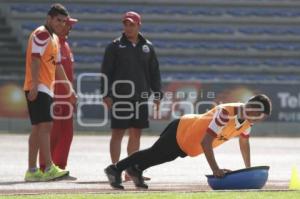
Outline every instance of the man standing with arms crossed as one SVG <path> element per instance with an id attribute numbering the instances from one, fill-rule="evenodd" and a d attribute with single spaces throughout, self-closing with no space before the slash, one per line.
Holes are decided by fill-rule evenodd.
<path id="1" fill-rule="evenodd" d="M 61 169 L 66 169 L 68 157 L 73 137 L 73 120 L 72 107 L 70 107 L 68 103 L 70 99 L 65 97 L 68 93 L 64 87 L 64 85 L 60 83 L 56 83 L 54 90 L 54 102 L 53 113 L 54 111 L 53 125 L 50 136 L 50 140 L 51 156 L 54 164 L 58 166 Z M 65 26 L 63 27 L 61 32 L 56 33 L 59 38 L 60 49 L 61 55 L 61 64 L 63 67 L 69 81 L 73 83 L 73 67 L 74 59 L 73 54 L 67 40 L 72 27 L 78 20 L 68 16 L 66 20 Z M 42 157 L 40 151 L 40 167 L 43 171 L 45 168 L 44 158 Z"/>
<path id="2" fill-rule="evenodd" d="M 103 99 L 104 103 L 111 109 L 111 122 L 112 134 L 110 142 L 110 152 L 112 164 L 119 161 L 121 150 L 121 142 L 127 128 L 129 135 L 127 150 L 128 155 L 140 149 L 140 139 L 142 128 L 148 128 L 149 124 L 148 117 L 148 99 L 152 91 L 154 94 L 154 102 L 157 108 L 162 97 L 161 86 L 161 80 L 158 61 L 152 43 L 147 40 L 140 34 L 141 18 L 138 13 L 130 11 L 124 14 L 122 21 L 123 23 L 123 32 L 122 36 L 116 39 L 110 44 L 106 48 L 101 71 L 108 79 L 108 93 Z M 102 94 L 104 90 L 104 86 L 102 83 L 101 88 Z"/>
<path id="3" fill-rule="evenodd" d="M 49 136 L 52 126 L 52 121 L 51 106 L 53 99 L 53 89 L 55 78 L 69 82 L 63 68 L 60 64 L 60 56 L 58 39 L 54 32 L 60 32 L 65 24 L 68 13 L 64 6 L 60 4 L 54 4 L 49 11 L 47 16 L 46 25 L 38 27 L 30 36 L 28 43 L 26 55 L 26 70 L 24 88 L 28 106 L 28 110 L 32 127 L 32 131 L 29 138 L 29 150 L 28 169 L 25 175 L 25 181 L 47 181 L 62 177 L 68 174 L 68 171 L 63 170 L 53 164 L 50 153 L 50 141 Z M 37 157 L 39 149 L 41 151 L 44 158 L 46 167 L 43 173 L 37 166 Z M 64 84 L 69 94 L 71 103 L 75 104 L 76 100 L 76 95 L 71 85 Z"/>

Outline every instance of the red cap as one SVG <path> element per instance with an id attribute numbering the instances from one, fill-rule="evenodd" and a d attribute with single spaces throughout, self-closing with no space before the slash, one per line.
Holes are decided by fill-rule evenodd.
<path id="1" fill-rule="evenodd" d="M 67 16 L 66 23 L 71 26 L 78 22 L 78 20 L 74 18 L 68 17 Z"/>
<path id="2" fill-rule="evenodd" d="M 133 23 L 141 25 L 141 17 L 138 13 L 131 11 L 127 12 L 126 12 L 123 17 L 122 21 L 125 22 L 127 20 Z"/>

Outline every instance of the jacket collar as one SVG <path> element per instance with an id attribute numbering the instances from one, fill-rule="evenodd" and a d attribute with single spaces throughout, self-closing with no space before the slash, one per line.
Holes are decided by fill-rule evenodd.
<path id="1" fill-rule="evenodd" d="M 122 43 L 131 44 L 131 43 L 126 36 L 125 33 L 122 33 L 121 40 Z M 141 33 L 139 33 L 138 36 L 139 42 L 138 40 L 137 46 L 139 43 L 144 44 L 146 43 L 146 39 L 143 37 Z"/>

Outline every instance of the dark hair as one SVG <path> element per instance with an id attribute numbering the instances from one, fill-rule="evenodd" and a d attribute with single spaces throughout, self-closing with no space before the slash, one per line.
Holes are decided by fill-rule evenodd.
<path id="1" fill-rule="evenodd" d="M 48 15 L 52 17 L 56 16 L 60 14 L 60 15 L 69 16 L 69 14 L 67 10 L 62 4 L 56 3 L 54 4 L 53 4 L 48 12 Z"/>
<path id="2" fill-rule="evenodd" d="M 248 100 L 248 104 L 250 102 L 258 102 L 262 104 L 264 108 L 263 113 L 265 113 L 267 115 L 271 115 L 272 105 L 271 106 L 271 101 L 269 97 L 263 94 L 260 94 L 256 95 L 252 97 Z"/>

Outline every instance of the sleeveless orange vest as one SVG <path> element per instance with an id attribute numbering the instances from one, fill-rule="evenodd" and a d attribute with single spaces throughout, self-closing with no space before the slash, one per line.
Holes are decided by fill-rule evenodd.
<path id="1" fill-rule="evenodd" d="M 237 129 L 236 124 L 236 118 L 238 108 L 244 104 L 241 103 L 230 103 L 226 104 L 222 104 L 215 107 L 209 111 L 203 114 L 191 114 L 181 117 L 177 130 L 176 138 L 179 146 L 186 154 L 192 157 L 203 153 L 203 150 L 201 144 L 202 141 L 207 132 L 209 124 L 212 122 L 214 114 L 217 110 L 217 107 L 223 108 L 228 112 L 229 120 L 224 127 L 220 131 L 222 132 L 217 132 L 217 137 L 213 141 L 212 146 L 214 148 L 220 145 L 231 138 L 239 135 L 244 132 L 250 127 L 250 124 L 246 119 Z"/>
<path id="2" fill-rule="evenodd" d="M 32 42 L 33 38 L 36 34 L 40 34 L 42 32 L 48 33 L 50 38 L 50 41 L 48 41 L 46 48 L 43 54 L 40 58 L 41 61 L 39 70 L 38 83 L 41 84 L 45 85 L 49 90 L 53 92 L 54 89 L 52 85 L 55 80 L 55 75 L 56 65 L 58 61 L 59 47 L 58 38 L 54 33 L 51 37 L 47 29 L 43 26 L 41 26 L 32 32 L 29 39 L 26 54 L 26 71 L 24 85 L 24 90 L 27 91 L 31 89 L 32 87 L 31 65 L 32 61 Z"/>

